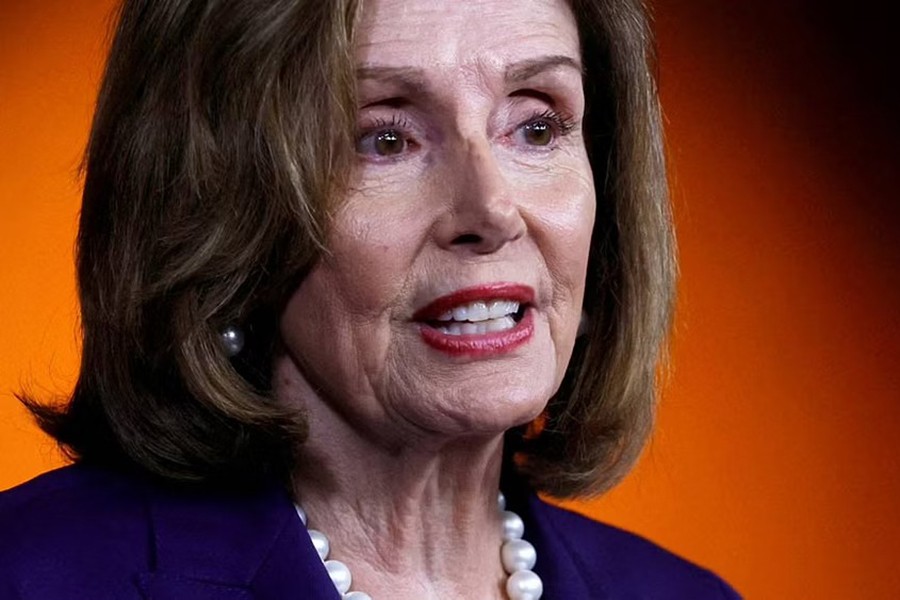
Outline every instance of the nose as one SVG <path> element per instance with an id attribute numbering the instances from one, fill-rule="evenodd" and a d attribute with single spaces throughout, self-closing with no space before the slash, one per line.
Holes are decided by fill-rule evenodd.
<path id="1" fill-rule="evenodd" d="M 519 205 L 510 193 L 510 187 L 487 140 L 464 143 L 456 158 L 447 165 L 449 186 L 443 192 L 451 194 L 452 200 L 436 225 L 438 243 L 442 248 L 460 253 L 489 254 L 497 251 L 505 245 L 520 238 L 525 234 L 526 226 Z"/>

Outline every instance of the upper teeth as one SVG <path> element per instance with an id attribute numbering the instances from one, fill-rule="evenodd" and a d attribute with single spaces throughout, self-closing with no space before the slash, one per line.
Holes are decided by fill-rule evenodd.
<path id="1" fill-rule="evenodd" d="M 498 300 L 489 302 L 478 301 L 456 307 L 451 310 L 446 312 L 438 317 L 438 321 L 459 321 L 480 322 L 499 318 L 519 312 L 519 303 L 514 301 Z"/>

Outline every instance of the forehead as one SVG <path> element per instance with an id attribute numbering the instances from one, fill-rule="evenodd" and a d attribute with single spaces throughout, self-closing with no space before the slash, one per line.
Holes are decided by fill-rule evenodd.
<path id="1" fill-rule="evenodd" d="M 355 57 L 358 65 L 408 66 L 429 69 L 454 68 L 501 68 L 507 64 L 542 55 L 568 56 L 578 62 L 580 55 L 576 20 L 566 0 L 365 0 L 356 39 Z"/>

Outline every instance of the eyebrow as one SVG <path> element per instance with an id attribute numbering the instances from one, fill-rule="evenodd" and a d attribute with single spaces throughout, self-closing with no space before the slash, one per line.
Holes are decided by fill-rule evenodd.
<path id="1" fill-rule="evenodd" d="M 357 67 L 356 74 L 358 81 L 373 80 L 394 84 L 408 93 L 420 93 L 427 92 L 428 86 L 424 69 L 409 67 L 369 66 Z"/>
<path id="2" fill-rule="evenodd" d="M 373 65 L 359 67 L 356 71 L 357 80 L 375 80 L 393 84 L 409 92 L 427 93 L 429 87 L 424 69 L 413 67 L 397 67 Z M 507 66 L 504 71 L 504 80 L 508 83 L 518 83 L 529 79 L 544 72 L 563 67 L 572 68 L 583 76 L 583 68 L 579 61 L 567 55 L 550 55 L 515 62 Z"/>
<path id="3" fill-rule="evenodd" d="M 552 70 L 559 67 L 566 67 L 574 69 L 581 75 L 583 75 L 583 67 L 578 61 L 567 55 L 550 55 L 521 61 L 512 64 L 507 67 L 504 74 L 504 79 L 508 82 L 522 82 L 546 71 Z"/>

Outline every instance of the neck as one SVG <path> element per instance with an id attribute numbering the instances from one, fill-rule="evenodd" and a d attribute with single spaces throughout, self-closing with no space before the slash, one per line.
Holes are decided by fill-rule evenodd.
<path id="1" fill-rule="evenodd" d="M 295 479 L 295 493 L 309 516 L 310 526 L 327 534 L 332 546 L 331 555 L 349 565 L 354 575 L 354 588 L 366 591 L 376 598 L 396 598 L 499 597 L 505 578 L 500 560 L 501 528 L 497 502 L 503 438 L 468 440 L 446 446 L 441 453 L 423 454 L 412 448 L 388 455 L 365 443 L 343 447 L 353 451 L 326 457 L 310 448 L 302 463 L 316 467 L 299 470 Z"/>
<path id="2" fill-rule="evenodd" d="M 406 436 L 406 443 L 365 435 L 320 402 L 306 403 L 311 435 L 304 446 L 294 485 L 295 496 L 308 514 L 310 527 L 324 532 L 331 544 L 331 557 L 348 564 L 353 574 L 353 588 L 365 591 L 375 598 L 502 598 L 506 577 L 500 560 L 501 522 L 497 504 L 503 445 L 503 433 L 466 437 L 452 436 L 436 441 L 436 435 Z"/>

